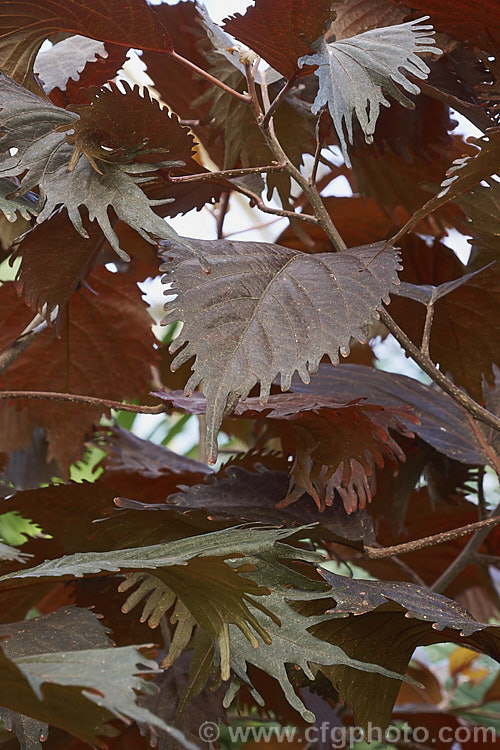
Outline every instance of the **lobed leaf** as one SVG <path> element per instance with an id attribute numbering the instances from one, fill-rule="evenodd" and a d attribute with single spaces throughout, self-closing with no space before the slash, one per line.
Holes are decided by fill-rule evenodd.
<path id="1" fill-rule="evenodd" d="M 416 646 L 447 641 L 470 646 L 485 653 L 498 660 L 500 656 L 500 628 L 478 622 L 462 607 L 450 599 L 410 583 L 368 581 L 350 579 L 322 570 L 322 576 L 332 584 L 330 595 L 337 603 L 326 619 L 313 630 L 316 636 L 343 646 L 347 652 L 381 664 L 386 668 L 404 673 Z M 339 689 L 347 685 L 345 696 L 354 709 L 355 722 L 365 727 L 370 723 L 385 727 L 389 722 L 399 688 L 398 684 L 374 673 L 363 675 L 349 668 L 333 666 L 322 670 Z M 377 696 L 376 707 L 373 702 L 373 695 Z"/>
<path id="2" fill-rule="evenodd" d="M 0 174 L 6 176 L 23 176 L 15 195 L 21 195 L 39 186 L 41 212 L 37 219 L 39 223 L 47 219 L 58 206 L 65 206 L 72 222 L 81 235 L 88 238 L 79 210 L 80 206 L 86 206 L 91 221 L 96 219 L 104 234 L 115 251 L 125 260 L 129 260 L 128 254 L 121 250 L 107 211 L 111 206 L 119 218 L 131 226 L 148 242 L 152 242 L 148 233 L 161 237 L 173 239 L 179 235 L 151 209 L 158 201 L 149 200 L 139 186 L 146 179 L 143 175 L 157 170 L 158 164 L 116 163 L 103 163 L 98 173 L 86 158 L 79 158 L 76 164 L 71 163 L 73 149 L 66 141 L 64 135 L 55 130 L 59 127 L 67 129 L 75 120 L 74 114 L 53 105 L 14 82 L 2 73 L 0 77 L 0 124 L 3 134 L 0 144 L 3 150 L 18 149 L 14 155 L 5 156 L 0 163 Z"/>
<path id="3" fill-rule="evenodd" d="M 78 81 L 82 72 L 87 64 L 106 58 L 108 54 L 104 42 L 79 35 L 73 35 L 55 44 L 48 49 L 39 52 L 36 58 L 34 69 L 43 86 L 44 92 L 48 94 L 55 88 L 64 91 L 69 81 Z"/>
<path id="4" fill-rule="evenodd" d="M 283 454 L 293 456 L 289 492 L 279 500 L 278 507 L 284 508 L 300 499 L 306 493 L 314 499 L 320 511 L 334 504 L 335 499 L 340 495 L 347 513 L 367 506 L 375 489 L 375 466 L 382 467 L 386 461 L 397 471 L 399 461 L 405 461 L 404 452 L 389 431 L 413 437 L 405 425 L 419 421 L 410 410 L 356 402 L 337 402 L 327 397 L 322 398 L 311 394 L 290 393 L 286 394 L 272 394 L 264 405 L 256 398 L 249 398 L 237 404 L 232 416 L 248 419 L 265 419 L 266 429 L 260 439 L 261 445 L 276 437 L 281 438 Z M 175 392 L 167 393 L 161 392 L 154 395 L 189 411 L 192 407 L 197 412 L 204 407 L 200 398 L 184 398 Z"/>
<path id="5" fill-rule="evenodd" d="M 471 433 L 468 424 L 464 419 L 464 412 L 448 395 L 439 390 L 434 390 L 414 379 L 403 375 L 379 371 L 360 365 L 343 364 L 336 368 L 321 363 L 317 376 L 306 386 L 295 376 L 291 390 L 330 397 L 350 399 L 363 398 L 368 403 L 376 403 L 387 406 L 411 407 L 420 420 L 410 426 L 413 431 L 437 450 L 458 461 L 469 464 L 487 464 L 489 459 L 483 447 Z"/>
<path id="6" fill-rule="evenodd" d="M 2 641 L 0 659 L 0 703 L 3 707 L 0 714 L 7 728 L 15 731 L 23 748 L 40 748 L 39 741 L 47 738 L 48 724 L 52 724 L 93 745 L 105 746 L 99 736 L 114 732 L 105 723 L 116 718 L 152 723 L 191 750 L 194 746 L 186 742 L 181 733 L 169 726 L 145 708 L 138 705 L 136 691 L 151 692 L 155 688 L 137 675 L 157 670 L 157 664 L 141 654 L 135 646 L 112 649 L 110 640 L 96 616 L 88 610 L 71 607 L 65 607 L 52 614 L 21 622 L 0 626 L 0 634 L 8 639 Z"/>
<path id="7" fill-rule="evenodd" d="M 0 68 L 8 75 L 23 84 L 29 84 L 37 52 L 45 39 L 64 31 L 82 35 L 105 42 L 110 42 L 130 48 L 150 49 L 167 51 L 172 49 L 170 37 L 154 11 L 145 0 L 97 0 L 4 0 L 0 5 Z"/>
<path id="8" fill-rule="evenodd" d="M 39 211 L 38 198 L 34 193 L 28 193 L 25 195 L 14 197 L 12 195 L 16 187 L 14 183 L 5 178 L 0 178 L 0 210 L 9 222 L 14 223 L 20 217 L 29 220 L 37 215 Z"/>
<path id="9" fill-rule="evenodd" d="M 316 114 L 326 105 L 329 109 L 346 164 L 350 166 L 344 129 L 345 124 L 348 142 L 353 144 L 353 115 L 357 116 L 367 143 L 372 143 L 381 104 L 386 107 L 391 105 L 384 95 L 383 89 L 402 105 L 412 108 L 414 104 L 400 89 L 412 94 L 419 94 L 419 87 L 407 78 L 408 73 L 419 79 L 426 79 L 430 67 L 418 56 L 425 53 L 441 53 L 432 40 L 433 27 L 420 22 L 428 19 L 424 18 L 404 24 L 371 30 L 351 38 L 329 43 L 320 38 L 315 54 L 300 58 L 299 65 L 311 64 L 319 66 L 315 74 L 319 80 L 319 89 L 311 111 Z"/>
<path id="10" fill-rule="evenodd" d="M 211 275 L 200 272 L 181 247 L 171 246 L 165 256 L 171 259 L 161 268 L 167 271 L 165 282 L 175 279 L 172 289 L 167 292 L 176 294 L 176 299 L 166 305 L 165 323 L 181 320 L 184 329 L 171 346 L 171 352 L 185 346 L 172 363 L 175 368 L 196 354 L 194 371 L 185 389 L 189 395 L 202 380 L 207 402 L 207 453 L 209 462 L 214 462 L 217 454 L 217 432 L 225 412 L 232 410 L 240 398 L 244 398 L 258 381 L 261 385 L 261 402 L 266 403 L 273 380 L 281 373 L 282 390 L 288 390 L 295 370 L 306 383 L 326 353 L 334 363 L 339 361 L 339 348 L 343 355 L 347 354 L 351 336 L 364 341 L 364 326 L 375 317 L 382 301 L 397 282 L 398 253 L 390 248 L 382 253 L 383 242 L 351 249 L 344 252 L 310 255 L 267 243 L 194 240 L 193 244 L 211 260 Z"/>

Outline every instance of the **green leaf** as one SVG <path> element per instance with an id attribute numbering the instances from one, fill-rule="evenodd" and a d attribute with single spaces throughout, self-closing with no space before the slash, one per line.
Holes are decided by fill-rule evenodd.
<path id="1" fill-rule="evenodd" d="M 318 65 L 315 75 L 319 78 L 319 90 L 312 108 L 314 114 L 318 113 L 324 106 L 328 106 L 346 163 L 350 167 L 350 162 L 344 130 L 345 125 L 349 143 L 353 144 L 353 115 L 355 114 L 362 128 L 367 144 L 372 142 L 381 105 L 387 107 L 391 105 L 384 95 L 383 89 L 404 106 L 413 109 L 413 103 L 400 89 L 416 95 L 420 92 L 418 86 L 407 78 L 404 72 L 420 79 L 426 79 L 431 69 L 418 55 L 425 53 L 441 53 L 430 35 L 434 33 L 431 25 L 421 24 L 429 17 L 424 17 L 408 23 L 370 30 L 354 37 L 327 44 L 322 36 L 319 40 L 316 53 L 300 58 L 299 65 Z"/>
<path id="2" fill-rule="evenodd" d="M 42 533 L 40 526 L 32 521 L 28 518 L 24 518 L 18 513 L 14 511 L 0 514 L 0 538 L 8 544 L 16 546 L 23 544 L 27 541 L 29 537 L 36 537 Z"/>
<path id="3" fill-rule="evenodd" d="M 215 462 L 217 454 L 217 432 L 225 412 L 230 412 L 240 398 L 245 398 L 257 382 L 261 383 L 260 403 L 266 403 L 273 380 L 281 373 L 281 390 L 288 390 L 296 369 L 304 382 L 309 382 L 309 374 L 317 370 L 322 356 L 327 354 L 334 363 L 339 362 L 339 351 L 347 356 L 351 336 L 363 341 L 366 336 L 366 325 L 376 317 L 382 302 L 397 283 L 398 254 L 392 247 L 382 251 L 384 242 L 333 253 L 308 254 L 268 243 L 193 240 L 193 245 L 210 260 L 211 274 L 205 274 L 183 249 L 173 245 L 164 256 L 170 261 L 160 267 L 167 272 L 164 282 L 175 282 L 167 294 L 176 293 L 176 299 L 166 305 L 165 324 L 180 320 L 184 327 L 169 349 L 174 352 L 186 345 L 173 361 L 174 369 L 196 354 L 193 374 L 185 387 L 189 395 L 203 379 L 203 390 L 207 398 L 207 454 L 209 462 Z"/>
<path id="4" fill-rule="evenodd" d="M 231 650 L 231 667 L 242 682 L 249 684 L 255 699 L 262 704 L 262 699 L 252 687 L 247 671 L 247 665 L 251 664 L 272 675 L 279 683 L 288 701 L 302 716 L 306 721 L 314 721 L 314 715 L 305 707 L 290 681 L 286 665 L 295 665 L 301 667 L 306 676 L 313 680 L 318 668 L 335 665 L 359 671 L 359 680 L 365 679 L 368 673 L 374 672 L 393 682 L 401 679 L 401 675 L 347 655 L 341 647 L 318 638 L 309 631 L 324 619 L 323 615 L 317 618 L 303 615 L 290 605 L 319 599 L 328 596 L 328 591 L 322 588 L 320 582 L 307 579 L 299 573 L 283 566 L 276 565 L 274 559 L 268 558 L 266 569 L 260 567 L 246 576 L 259 583 L 263 583 L 271 589 L 269 607 L 277 620 L 265 626 L 271 637 L 271 643 L 261 645 L 254 650 L 234 627 L 230 626 Z M 226 697 L 226 706 L 234 694 L 234 685 Z M 256 617 L 265 622 L 264 615 L 256 612 Z M 340 692 L 346 692 L 347 684 L 339 688 Z"/>
<path id="5" fill-rule="evenodd" d="M 39 224 L 47 219 L 58 206 L 65 206 L 72 223 L 82 236 L 88 237 L 79 210 L 82 205 L 88 209 L 90 221 L 96 219 L 104 234 L 117 254 L 125 260 L 130 260 L 128 254 L 121 249 L 108 215 L 109 206 L 113 208 L 117 216 L 138 232 L 141 237 L 154 245 L 148 233 L 164 238 L 180 240 L 176 232 L 152 210 L 153 206 L 167 201 L 149 200 L 139 186 L 148 179 L 144 175 L 158 169 L 163 164 L 113 163 L 100 163 L 102 173 L 97 172 L 86 158 L 80 157 L 73 170 L 69 170 L 73 149 L 67 142 L 64 134 L 54 131 L 58 126 L 67 127 L 78 118 L 75 114 L 57 107 L 14 82 L 4 74 L 0 74 L 0 126 L 4 135 L 0 142 L 2 150 L 17 149 L 16 155 L 6 156 L 0 164 L 0 175 L 22 177 L 20 186 L 14 194 L 21 195 L 38 186 L 40 191 L 41 212 L 37 220 Z M 171 166 L 174 162 L 164 162 L 163 166 Z"/>
<path id="6" fill-rule="evenodd" d="M 47 737 L 48 724 L 54 724 L 91 745 L 102 744 L 98 739 L 99 735 L 111 733 L 103 724 L 115 718 L 130 719 L 156 725 L 192 750 L 193 745 L 184 741 L 181 733 L 170 727 L 136 702 L 136 691 L 149 692 L 155 688 L 137 675 L 157 670 L 156 663 L 140 654 L 135 646 L 113 648 L 104 628 L 94 614 L 85 609 L 66 607 L 54 613 L 31 620 L 0 626 L 0 636 L 9 636 L 2 642 L 0 656 L 0 714 L 6 726 L 13 729 L 19 737 L 22 749 L 33 750 L 40 747 L 38 740 Z"/>

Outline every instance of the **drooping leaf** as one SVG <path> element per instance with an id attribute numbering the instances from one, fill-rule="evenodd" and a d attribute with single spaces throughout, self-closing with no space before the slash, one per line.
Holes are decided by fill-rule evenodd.
<path id="1" fill-rule="evenodd" d="M 389 406 L 411 406 L 420 421 L 412 426 L 413 431 L 437 450 L 456 460 L 469 464 L 487 464 L 489 460 L 484 450 L 471 433 L 463 411 L 446 393 L 436 390 L 432 390 L 415 379 L 402 375 L 379 371 L 364 366 L 343 364 L 337 367 L 321 364 L 317 375 L 306 386 L 295 377 L 292 386 L 293 391 L 324 395 L 330 398 L 349 399 L 364 398 L 366 402 Z"/>
<path id="2" fill-rule="evenodd" d="M 74 115 L 45 101 L 2 74 L 0 78 L 0 125 L 4 134 L 0 142 L 3 150 L 17 149 L 15 155 L 5 157 L 0 165 L 0 174 L 7 176 L 23 176 L 16 194 L 23 194 L 39 185 L 42 209 L 37 222 L 43 222 L 60 205 L 65 206 L 75 227 L 83 236 L 87 236 L 79 210 L 82 205 L 88 209 L 90 221 L 96 220 L 115 251 L 126 260 L 130 258 L 120 247 L 108 215 L 108 208 L 112 207 L 119 218 L 135 229 L 145 240 L 152 242 L 147 232 L 157 236 L 174 239 L 178 234 L 151 209 L 156 202 L 148 199 L 139 186 L 146 178 L 141 175 L 157 170 L 158 164 L 116 163 L 100 163 L 101 173 L 97 172 L 86 158 L 80 158 L 70 171 L 73 148 L 66 142 L 64 134 L 54 131 L 57 126 L 69 126 L 75 119 Z"/>
<path id="3" fill-rule="evenodd" d="M 307 677 L 313 679 L 315 673 L 326 665 L 331 669 L 333 664 L 338 668 L 361 670 L 360 677 L 361 682 L 373 668 L 369 663 L 359 663 L 356 658 L 350 665 L 343 651 L 336 644 L 320 641 L 312 636 L 311 631 L 323 618 L 308 617 L 297 611 L 293 605 L 317 599 L 321 601 L 325 593 L 320 582 L 305 578 L 301 573 L 276 565 L 269 557 L 267 569 L 258 568 L 246 576 L 257 583 L 268 586 L 270 590 L 267 600 L 271 602 L 270 609 L 278 617 L 276 621 L 269 623 L 262 613 L 256 613 L 256 617 L 264 623 L 272 639 L 270 643 L 261 645 L 258 649 L 251 649 L 234 626 L 229 626 L 232 646 L 231 665 L 239 680 L 249 686 L 254 698 L 262 705 L 263 699 L 252 685 L 247 666 L 252 665 L 271 674 L 278 681 L 290 705 L 297 710 L 306 721 L 313 721 L 314 717 L 294 689 L 285 665 L 295 665 L 301 668 Z M 382 670 L 383 679 L 397 684 L 397 675 L 393 672 Z M 238 688 L 237 682 L 228 693 L 226 700 L 227 705 Z M 339 687 L 339 691 L 344 697 L 348 689 L 347 683 Z M 357 707 L 358 697 L 353 695 L 352 704 Z"/>
<path id="4" fill-rule="evenodd" d="M 16 185 L 9 180 L 4 178 L 0 178 L 0 209 L 9 222 L 14 223 L 20 217 L 26 220 L 29 220 L 37 215 L 39 210 L 37 196 L 33 193 L 28 193 L 22 196 L 13 197 L 12 194 L 16 189 Z"/>
<path id="5" fill-rule="evenodd" d="M 143 0 L 130 0 L 125 4 L 119 0 L 35 0 L 5 0 L 0 7 L 0 67 L 7 75 L 24 84 L 29 82 L 37 52 L 45 39 L 62 31 L 87 36 L 93 39 L 114 43 L 129 48 L 172 50 L 170 37 L 153 9 Z"/>
<path id="6" fill-rule="evenodd" d="M 80 289 L 71 299 L 60 328 L 60 338 L 51 330 L 42 331 L 32 343 L 2 375 L 2 389 L 19 390 L 55 391 L 90 395 L 118 400 L 139 397 L 149 390 L 151 379 L 150 365 L 155 362 L 154 337 L 151 330 L 151 320 L 135 282 L 120 274 L 111 274 L 103 268 L 89 277 L 89 288 Z M 83 440 L 103 411 L 101 407 L 50 401 L 32 400 L 22 403 L 28 414 L 46 429 L 50 448 L 48 459 L 55 458 L 65 475 L 70 463 L 80 454 Z M 0 335 L 0 346 L 4 346 L 19 334 L 34 315 L 16 295 L 11 281 L 0 288 L 1 306 L 7 305 L 10 312 L 10 319 L 6 320 Z M 95 358 L 104 364 L 100 369 L 94 366 Z M 17 408 L 3 402 L 2 407 L 8 410 Z M 124 314 L 129 322 L 124 325 Z"/>
<path id="7" fill-rule="evenodd" d="M 286 496 L 289 482 L 287 473 L 283 471 L 270 471 L 262 465 L 257 465 L 252 472 L 236 465 L 225 470 L 225 476 L 213 475 L 203 484 L 181 487 L 182 491 L 170 495 L 166 502 L 153 505 L 123 498 L 117 500 L 118 507 L 140 509 L 146 512 L 161 512 L 177 508 L 182 512 L 191 512 L 196 509 L 205 509 L 213 517 L 227 518 L 244 522 L 248 521 L 290 526 L 319 522 L 319 526 L 310 530 L 311 538 L 334 538 L 339 542 L 341 537 L 354 540 L 361 539 L 364 533 L 361 522 L 363 511 L 349 517 L 340 503 L 329 507 L 319 516 L 312 500 L 285 508 L 277 507 Z"/>
<path id="8" fill-rule="evenodd" d="M 388 430 L 410 437 L 414 435 L 405 425 L 418 420 L 409 410 L 390 408 L 356 402 L 337 402 L 329 398 L 297 393 L 271 395 L 264 405 L 256 398 L 248 398 L 238 404 L 231 415 L 246 418 L 271 420 L 260 442 L 278 437 L 282 440 L 284 454 L 294 456 L 289 490 L 279 503 L 279 507 L 286 507 L 300 499 L 306 493 L 312 497 L 321 511 L 333 504 L 337 493 L 341 498 L 348 513 L 365 506 L 371 499 L 375 486 L 375 465 L 382 467 L 387 460 L 396 471 L 399 461 L 404 461 L 404 452 Z M 156 393 L 166 401 L 190 410 L 190 398 L 184 398 L 175 393 Z M 203 405 L 197 393 L 195 409 Z"/>
<path id="9" fill-rule="evenodd" d="M 500 12 L 496 0 L 462 0 L 460 7 L 460 13 L 456 13 L 457 7 L 453 0 L 392 0 L 392 2 L 419 10 L 429 14 L 433 23 L 437 29 L 446 32 L 456 39 L 462 40 L 468 44 L 488 51 L 497 52 L 500 41 Z"/>
<path id="10" fill-rule="evenodd" d="M 319 41 L 317 52 L 300 59 L 300 64 L 318 65 L 319 90 L 312 109 L 313 113 L 318 113 L 324 106 L 328 106 L 346 163 L 350 165 L 344 129 L 345 124 L 348 143 L 353 143 L 353 115 L 356 115 L 368 143 L 372 142 L 380 106 L 390 106 L 382 91 L 382 88 L 401 104 L 411 108 L 412 102 L 400 89 L 415 95 L 419 93 L 419 87 L 407 78 L 403 71 L 419 79 L 426 79 L 430 69 L 418 54 L 440 52 L 432 40 L 432 26 L 421 23 L 422 19 L 408 23 L 369 31 L 351 38 L 327 44 L 323 38 Z"/>
<path id="11" fill-rule="evenodd" d="M 314 44 L 325 31 L 332 16 L 330 0 L 320 0 L 315 4 L 313 13 L 307 0 L 256 0 L 255 5 L 248 8 L 243 15 L 238 13 L 224 20 L 224 29 L 248 46 L 284 76 L 289 78 L 299 73 L 298 59 L 311 52 Z M 310 69 L 301 73 L 308 75 Z"/>
<path id="12" fill-rule="evenodd" d="M 364 340 L 363 327 L 375 317 L 383 299 L 397 281 L 398 255 L 392 248 L 380 253 L 382 243 L 356 248 L 340 253 L 309 255 L 270 244 L 196 240 L 193 244 L 210 258 L 212 268 L 210 276 L 199 272 L 183 249 L 172 246 L 167 256 L 173 258 L 162 268 L 175 278 L 175 301 L 167 304 L 165 322 L 183 321 L 183 331 L 170 348 L 175 352 L 186 344 L 173 363 L 174 368 L 196 354 L 193 374 L 185 388 L 188 395 L 202 379 L 207 402 L 207 452 L 209 461 L 215 461 L 217 450 L 216 437 L 224 412 L 234 407 L 239 398 L 245 398 L 256 383 L 261 382 L 261 403 L 266 401 L 274 378 L 281 373 L 282 390 L 288 390 L 295 370 L 306 383 L 310 373 L 316 371 L 323 355 L 327 353 L 333 362 L 338 362 L 338 351 L 346 355 L 351 337 Z"/>
<path id="13" fill-rule="evenodd" d="M 343 645 L 346 651 L 380 663 L 389 669 L 404 673 L 415 648 L 419 645 L 448 641 L 463 644 L 484 652 L 496 659 L 500 659 L 500 631 L 498 627 L 485 625 L 474 620 L 465 609 L 451 600 L 410 583 L 355 580 L 322 570 L 322 576 L 332 584 L 330 595 L 338 604 L 330 610 L 332 617 L 312 630 L 320 638 Z M 323 669 L 330 680 L 340 689 L 347 684 L 346 699 L 353 707 L 356 722 L 366 727 L 369 721 L 383 727 L 388 724 L 399 688 L 398 684 L 375 674 L 367 674 L 360 680 L 357 673 L 349 668 L 333 666 Z M 377 706 L 373 707 L 373 695 L 377 695 Z"/>

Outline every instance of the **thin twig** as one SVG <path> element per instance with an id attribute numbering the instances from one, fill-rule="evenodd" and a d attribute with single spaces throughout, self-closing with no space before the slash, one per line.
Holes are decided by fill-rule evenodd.
<path id="1" fill-rule="evenodd" d="M 465 546 L 457 557 L 452 563 L 433 584 L 432 589 L 437 592 L 441 592 L 445 590 L 450 583 L 460 574 L 463 569 L 473 561 L 481 545 L 489 533 L 488 521 L 492 526 L 500 522 L 500 505 L 491 511 L 488 518 L 478 522 L 485 527 L 479 529 L 474 536 Z M 489 463 L 500 478 L 500 458 L 486 438 L 483 431 L 478 423 L 467 415 L 471 430 L 474 436 L 483 449 L 484 453 L 488 456 Z"/>
<path id="2" fill-rule="evenodd" d="M 380 319 L 409 356 L 418 364 L 423 371 L 471 415 L 500 432 L 500 419 L 480 405 L 457 386 L 438 369 L 427 356 L 423 355 L 419 348 L 415 345 L 385 309 L 380 309 Z"/>
<path id="3" fill-rule="evenodd" d="M 214 85 L 220 88 L 235 98 L 239 99 L 240 101 L 249 102 L 250 98 L 248 94 L 243 94 L 233 89 L 232 88 L 216 78 L 206 71 L 199 67 L 194 63 L 180 55 L 174 50 L 169 50 L 165 53 L 170 57 L 207 80 Z"/>
<path id="4" fill-rule="evenodd" d="M 304 222 L 318 225 L 320 223 L 317 217 L 311 214 L 305 214 L 283 209 L 274 208 L 266 205 L 260 196 L 252 191 L 240 185 L 233 187 L 236 191 L 249 198 L 251 206 L 257 206 L 262 212 L 279 216 L 291 219 L 297 219 Z"/>
<path id="5" fill-rule="evenodd" d="M 431 329 L 435 311 L 434 302 L 430 301 L 426 306 L 426 314 L 420 350 L 422 355 L 430 359 L 430 339 Z"/>
<path id="6" fill-rule="evenodd" d="M 273 101 L 267 109 L 262 122 L 262 127 L 267 128 L 270 121 L 273 116 L 289 90 L 295 82 L 297 74 L 293 74 L 286 82 Z"/>
<path id="7" fill-rule="evenodd" d="M 278 162 L 285 166 L 289 174 L 297 183 L 307 197 L 317 219 L 336 251 L 348 249 L 346 245 L 331 219 L 315 186 L 311 186 L 308 181 L 286 155 L 274 131 L 273 118 L 271 117 L 265 127 L 263 117 L 259 118 L 260 104 L 255 92 L 255 86 L 251 87 L 249 81 L 249 91 L 252 97 L 252 106 L 256 119 L 268 145 Z M 263 83 L 261 87 L 264 104 L 269 102 L 267 88 Z"/>
<path id="8" fill-rule="evenodd" d="M 449 567 L 438 578 L 431 587 L 432 590 L 439 593 L 445 590 L 449 585 L 462 571 L 466 567 L 473 561 L 479 548 L 489 533 L 492 527 L 500 523 L 500 505 L 491 512 L 490 518 L 479 521 L 474 525 L 482 524 L 485 528 L 480 528 L 474 536 L 465 546 Z"/>
<path id="9" fill-rule="evenodd" d="M 324 139 L 320 135 L 320 126 L 321 116 L 317 118 L 315 127 L 316 141 L 316 147 L 314 157 L 313 167 L 308 181 L 311 186 L 315 187 L 317 178 L 317 174 L 320 161 L 321 153 L 323 147 Z"/>
<path id="10" fill-rule="evenodd" d="M 104 409 L 112 408 L 118 410 L 127 411 L 136 413 L 155 414 L 159 414 L 165 412 L 165 404 L 160 404 L 153 406 L 128 404 L 113 400 L 89 396 L 57 392 L 20 390 L 18 391 L 0 391 L 0 400 L 29 399 L 55 400 L 101 407 Z"/>
<path id="11" fill-rule="evenodd" d="M 497 567 L 500 568 L 500 556 L 496 555 L 486 554 L 480 553 L 476 553 L 473 559 L 474 562 L 478 562 L 480 564 Z"/>
<path id="12" fill-rule="evenodd" d="M 486 536 L 492 527 L 500 524 L 500 517 L 497 516 L 479 521 L 451 530 L 397 545 L 385 547 L 365 546 L 364 551 L 369 559 L 378 559 L 392 557 L 395 555 L 404 554 L 437 545 L 442 543 L 460 538 L 479 530 L 483 532 Z"/>
<path id="13" fill-rule="evenodd" d="M 266 165 L 268 166 L 258 167 L 238 168 L 234 169 L 210 172 L 205 172 L 189 175 L 174 176 L 167 173 L 163 170 L 161 170 L 162 175 L 168 182 L 175 183 L 207 182 L 240 177 L 248 175 L 264 173 L 286 171 L 286 166 L 279 164 Z"/>

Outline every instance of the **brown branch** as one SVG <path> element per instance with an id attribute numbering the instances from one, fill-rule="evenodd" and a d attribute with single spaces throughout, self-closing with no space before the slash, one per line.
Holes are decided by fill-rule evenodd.
<path id="1" fill-rule="evenodd" d="M 262 212 L 287 218 L 291 219 L 295 219 L 316 225 L 320 223 L 317 217 L 313 215 L 300 213 L 283 209 L 274 208 L 266 205 L 260 196 L 243 186 L 235 185 L 234 190 L 249 198 L 251 206 L 257 206 Z"/>
<path id="2" fill-rule="evenodd" d="M 41 329 L 36 329 L 22 336 L 20 336 L 4 349 L 0 353 L 0 375 L 24 352 L 37 336 Z"/>
<path id="3" fill-rule="evenodd" d="M 435 311 L 434 302 L 430 301 L 426 306 L 426 315 L 425 319 L 421 345 L 420 350 L 423 356 L 424 356 L 430 360 L 430 339 L 431 329 Z"/>
<path id="4" fill-rule="evenodd" d="M 279 92 L 270 105 L 267 109 L 262 122 L 262 127 L 267 128 L 269 123 L 271 119 L 274 115 L 277 109 L 285 97 L 290 88 L 292 87 L 296 80 L 297 74 L 295 73 L 288 79 L 283 87 Z"/>
<path id="5" fill-rule="evenodd" d="M 264 127 L 264 119 L 260 115 L 261 111 L 259 102 L 255 92 L 255 86 L 251 87 L 249 82 L 249 91 L 252 97 L 252 106 L 256 119 L 268 145 L 278 162 L 284 165 L 289 174 L 301 188 L 309 202 L 319 223 L 336 251 L 348 249 L 346 245 L 330 217 L 315 186 L 310 185 L 308 181 L 288 157 L 276 136 L 272 116 Z M 262 85 L 263 100 L 267 110 L 271 107 L 266 85 Z"/>
<path id="6" fill-rule="evenodd" d="M 286 166 L 279 164 L 266 165 L 268 166 L 258 167 L 238 168 L 227 170 L 199 173 L 191 175 L 174 176 L 166 173 L 164 169 L 160 171 L 166 181 L 173 183 L 203 182 L 218 181 L 221 179 L 229 180 L 228 179 L 254 174 L 273 172 L 286 171 Z"/>
<path id="7" fill-rule="evenodd" d="M 476 527 L 478 530 L 474 537 L 469 541 L 449 567 L 441 574 L 431 587 L 432 590 L 439 593 L 445 590 L 448 586 L 462 571 L 466 567 L 473 561 L 478 550 L 490 531 L 492 527 L 500 523 L 500 505 L 491 513 L 489 518 L 470 525 Z M 483 528 L 478 525 L 482 524 Z"/>
<path id="8" fill-rule="evenodd" d="M 118 410 L 127 411 L 136 413 L 155 414 L 159 414 L 165 412 L 165 406 L 161 404 L 154 406 L 128 404 L 118 401 L 90 396 L 80 395 L 67 393 L 40 391 L 23 391 L 0 391 L 0 400 L 27 399 L 32 399 L 55 400 L 81 404 L 101 407 L 104 409 L 112 408 Z"/>
<path id="9" fill-rule="evenodd" d="M 484 528 L 478 527 L 478 531 L 462 550 L 458 556 L 433 584 L 432 589 L 437 592 L 442 592 L 461 572 L 468 565 L 473 562 L 480 547 L 487 536 L 490 529 L 488 523 L 492 526 L 496 524 L 500 523 L 500 505 L 491 511 L 488 518 L 477 523 L 483 524 Z M 474 435 L 488 457 L 490 464 L 500 477 L 500 458 L 493 449 L 477 422 L 469 417 L 468 418 L 469 424 Z"/>
<path id="10" fill-rule="evenodd" d="M 180 55 L 174 50 L 168 50 L 164 53 L 170 57 L 207 80 L 214 85 L 217 86 L 235 98 L 239 99 L 240 101 L 249 102 L 250 98 L 248 94 L 243 94 L 233 89 L 232 88 L 216 78 L 206 71 L 199 67 L 194 63 Z"/>
<path id="11" fill-rule="evenodd" d="M 500 419 L 480 405 L 457 386 L 439 370 L 435 366 L 429 358 L 423 354 L 398 325 L 386 310 L 382 309 L 380 313 L 380 319 L 406 352 L 420 367 L 435 382 L 472 416 L 500 432 Z"/>
<path id="12" fill-rule="evenodd" d="M 479 521 L 451 530 L 397 545 L 385 547 L 365 546 L 364 550 L 367 556 L 371 559 L 381 559 L 420 550 L 446 542 L 460 538 L 479 530 L 483 532 L 487 535 L 492 527 L 500 524 L 500 517 L 497 516 Z"/>

